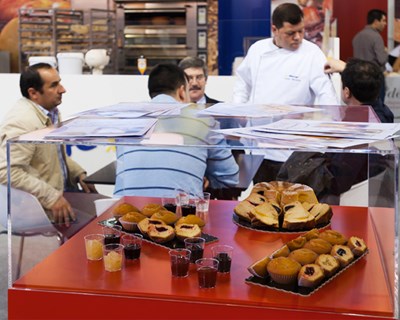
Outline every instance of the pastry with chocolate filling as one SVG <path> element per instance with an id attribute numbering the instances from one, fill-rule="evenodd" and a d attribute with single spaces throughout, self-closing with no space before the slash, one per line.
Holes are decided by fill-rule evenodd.
<path id="1" fill-rule="evenodd" d="M 329 223 L 333 215 L 332 209 L 331 208 L 328 204 L 324 203 L 316 203 L 309 207 L 308 211 L 314 216 L 317 227 L 319 225 L 324 225 Z M 304 204 L 303 202 L 303 206 L 304 208 Z"/>
<path id="2" fill-rule="evenodd" d="M 255 206 L 259 205 L 267 201 L 267 199 L 263 196 L 256 193 L 252 193 L 244 200 L 246 200 Z"/>
<path id="3" fill-rule="evenodd" d="M 351 250 L 348 246 L 342 245 L 334 245 L 331 251 L 331 255 L 336 259 L 337 259 L 339 263 L 342 268 L 347 266 L 348 265 L 354 260 L 354 256 Z"/>
<path id="4" fill-rule="evenodd" d="M 336 273 L 340 266 L 339 263 L 332 255 L 328 254 L 322 254 L 320 255 L 319 255 L 315 262 L 318 265 L 323 269 L 325 276 L 326 277 L 330 277 Z"/>
<path id="5" fill-rule="evenodd" d="M 148 230 L 150 225 L 165 225 L 165 223 L 161 220 L 155 219 L 145 218 L 138 223 L 137 226 L 139 230 L 143 235 L 147 235 L 148 234 Z"/>
<path id="6" fill-rule="evenodd" d="M 322 269 L 319 265 L 315 264 L 305 264 L 300 270 L 298 276 L 298 286 L 305 287 L 314 288 L 320 284 L 324 278 L 324 273 Z"/>
<path id="7" fill-rule="evenodd" d="M 309 212 L 305 210 L 299 201 L 284 206 L 283 211 L 284 215 L 282 227 L 289 230 L 297 230 L 310 229 L 314 228 L 315 224 L 315 220 L 313 216 Z"/>
<path id="8" fill-rule="evenodd" d="M 252 226 L 264 226 L 271 227 L 277 229 L 279 228 L 279 214 L 274 206 L 269 202 L 264 202 L 264 203 L 255 207 L 250 213 L 251 222 Z"/>
<path id="9" fill-rule="evenodd" d="M 201 231 L 200 227 L 196 224 L 187 224 L 183 223 L 175 226 L 175 231 L 177 238 L 183 241 L 184 239 L 189 238 L 197 237 L 201 236 Z"/>
<path id="10" fill-rule="evenodd" d="M 365 243 L 364 240 L 358 237 L 353 236 L 351 237 L 350 237 L 347 243 L 347 245 L 351 250 L 355 256 L 360 256 L 367 251 L 367 247 Z"/>
<path id="11" fill-rule="evenodd" d="M 152 240 L 157 243 L 163 243 L 167 242 L 171 240 L 175 237 L 175 233 L 174 228 L 170 226 L 165 224 L 163 225 L 158 225 L 150 224 L 148 229 L 148 233 L 147 233 L 151 240 Z"/>

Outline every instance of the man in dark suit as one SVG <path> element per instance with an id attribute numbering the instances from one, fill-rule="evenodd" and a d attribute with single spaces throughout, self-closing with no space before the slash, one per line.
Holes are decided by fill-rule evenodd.
<path id="1" fill-rule="evenodd" d="M 179 66 L 185 72 L 188 77 L 189 83 L 189 93 L 191 102 L 202 104 L 214 104 L 220 101 L 213 99 L 209 97 L 205 94 L 205 89 L 207 81 L 208 76 L 208 72 L 207 67 L 205 63 L 202 59 L 195 57 L 187 57 L 180 61 Z"/>

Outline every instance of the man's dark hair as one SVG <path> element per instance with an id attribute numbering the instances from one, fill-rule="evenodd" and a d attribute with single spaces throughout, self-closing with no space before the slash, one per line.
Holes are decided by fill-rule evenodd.
<path id="1" fill-rule="evenodd" d="M 208 70 L 204 60 L 200 58 L 196 57 L 186 57 L 179 62 L 178 66 L 182 69 L 184 70 L 190 68 L 202 68 L 204 74 L 206 79 L 208 76 Z"/>
<path id="2" fill-rule="evenodd" d="M 21 94 L 25 97 L 29 99 L 29 95 L 28 90 L 29 88 L 33 88 L 41 93 L 43 92 L 43 85 L 44 83 L 40 75 L 39 70 L 42 69 L 50 69 L 54 68 L 49 64 L 45 63 L 38 63 L 28 67 L 21 73 L 20 80 L 20 88 Z"/>
<path id="3" fill-rule="evenodd" d="M 376 20 L 380 21 L 384 15 L 385 17 L 386 15 L 387 14 L 383 11 L 378 9 L 373 9 L 369 11 L 367 15 L 367 24 L 369 25 L 373 23 Z"/>
<path id="4" fill-rule="evenodd" d="M 380 90 L 384 77 L 378 66 L 374 63 L 367 61 L 353 58 L 347 62 L 346 66 L 341 75 L 342 83 L 343 88 L 347 87 L 355 98 L 363 104 L 369 104 L 373 103 L 378 99 Z"/>
<path id="5" fill-rule="evenodd" d="M 272 23 L 275 27 L 279 29 L 283 27 L 284 22 L 287 22 L 293 25 L 296 25 L 300 23 L 303 19 L 303 12 L 299 6 L 293 3 L 283 3 L 275 8 L 275 9 L 272 16 Z"/>
<path id="6" fill-rule="evenodd" d="M 170 94 L 174 92 L 183 85 L 186 86 L 186 75 L 181 68 L 174 64 L 159 64 L 154 67 L 151 71 L 149 75 L 148 84 L 148 89 L 150 97 L 152 98 L 160 94 Z"/>

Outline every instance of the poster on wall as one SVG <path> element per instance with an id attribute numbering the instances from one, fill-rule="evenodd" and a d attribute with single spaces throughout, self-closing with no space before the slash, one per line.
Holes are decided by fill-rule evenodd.
<path id="1" fill-rule="evenodd" d="M 71 6 L 70 0 L 0 0 L 0 32 L 8 22 L 14 18 L 18 17 L 18 9 L 22 7 L 29 8 L 58 8 L 69 9 Z"/>
<path id="2" fill-rule="evenodd" d="M 283 3 L 294 3 L 298 5 L 302 8 L 304 15 L 305 33 L 304 38 L 316 44 L 327 54 L 329 53 L 329 37 L 336 37 L 336 29 L 337 31 L 336 20 L 333 10 L 333 0 L 271 0 L 271 14 L 277 6 Z"/>

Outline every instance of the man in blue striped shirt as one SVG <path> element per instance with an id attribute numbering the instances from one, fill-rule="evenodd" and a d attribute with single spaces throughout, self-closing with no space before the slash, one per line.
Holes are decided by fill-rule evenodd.
<path id="1" fill-rule="evenodd" d="M 167 133 L 179 138 L 186 146 L 194 145 L 197 147 L 153 147 L 148 145 L 143 147 L 121 146 L 117 147 L 117 170 L 114 194 L 119 196 L 128 195 L 161 197 L 166 196 L 175 197 L 175 189 L 182 189 L 193 195 L 202 194 L 205 177 L 212 188 L 226 188 L 237 184 L 239 168 L 229 149 L 225 148 L 226 142 L 223 136 L 210 131 L 219 128 L 219 123 L 212 118 L 196 118 L 197 106 L 189 105 L 181 109 L 180 115 L 172 115 L 159 118 L 153 134 L 161 135 Z M 189 99 L 187 79 L 185 73 L 178 66 L 171 64 L 161 64 L 154 67 L 149 75 L 148 90 L 153 103 L 187 103 Z"/>

